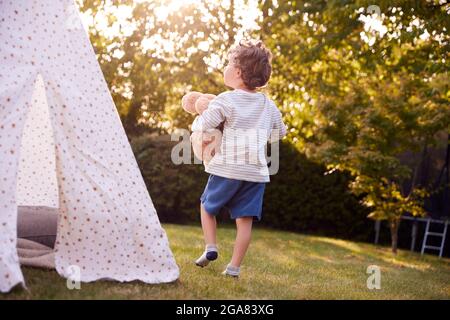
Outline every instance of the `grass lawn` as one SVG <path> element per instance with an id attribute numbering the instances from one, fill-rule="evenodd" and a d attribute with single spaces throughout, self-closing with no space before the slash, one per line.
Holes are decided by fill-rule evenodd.
<path id="1" fill-rule="evenodd" d="M 164 225 L 170 241 L 171 246 L 181 270 L 180 279 L 174 283 L 159 285 L 148 285 L 137 282 L 123 284 L 103 281 L 81 284 L 81 290 L 67 290 L 66 281 L 55 272 L 29 268 L 23 268 L 29 292 L 18 287 L 8 294 L 0 294 L 0 299 L 450 299 L 450 259 L 439 259 L 435 256 L 400 251 L 396 257 L 392 255 L 389 248 L 329 238 L 262 229 L 255 229 L 251 246 L 244 262 L 239 280 L 224 277 L 220 273 L 230 258 L 235 232 L 232 228 L 219 228 L 218 234 L 220 253 L 219 260 L 202 270 L 193 264 L 193 260 L 202 253 L 203 246 L 201 228 L 194 226 Z M 381 290 L 369 290 L 366 285 L 367 277 L 366 270 L 369 265 L 378 265 L 381 270 Z"/>

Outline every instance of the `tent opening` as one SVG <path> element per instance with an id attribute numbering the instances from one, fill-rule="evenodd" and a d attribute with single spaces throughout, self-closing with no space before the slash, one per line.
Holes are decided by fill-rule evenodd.
<path id="1" fill-rule="evenodd" d="M 22 136 L 16 194 L 18 209 L 18 217 L 17 238 L 35 242 L 53 248 L 56 237 L 59 201 L 58 196 L 58 187 L 56 173 L 55 143 L 43 78 L 39 74 L 36 79 Z"/>

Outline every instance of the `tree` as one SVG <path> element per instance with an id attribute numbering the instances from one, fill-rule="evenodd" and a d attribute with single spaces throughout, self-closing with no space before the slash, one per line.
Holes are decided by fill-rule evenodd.
<path id="1" fill-rule="evenodd" d="M 87 15 L 93 18 L 89 29 L 92 42 L 128 135 L 137 136 L 146 131 L 155 130 L 159 132 L 170 131 L 176 128 L 187 128 L 194 118 L 180 108 L 180 99 L 189 89 L 217 94 L 227 89 L 222 82 L 221 68 L 225 62 L 227 49 L 236 42 L 237 36 L 247 34 L 242 17 L 244 13 L 245 1 L 235 1 L 221 2 L 205 0 L 194 3 L 186 3 L 158 0 L 141 2 L 110 0 L 80 0 L 81 10 Z"/>
<path id="2" fill-rule="evenodd" d="M 406 213 L 417 215 L 425 214 L 422 203 L 427 194 L 426 186 L 419 186 L 415 177 L 420 160 L 411 168 L 399 160 L 399 155 L 408 150 L 419 153 L 435 143 L 435 137 L 440 131 L 449 131 L 450 115 L 449 101 L 448 52 L 449 6 L 435 1 L 415 1 L 414 6 L 408 1 L 378 1 L 379 8 L 370 5 L 370 1 L 302 1 L 280 2 L 270 10 L 265 9 L 269 1 L 261 1 L 264 20 L 263 37 L 274 52 L 274 82 L 271 88 L 274 96 L 281 102 L 289 124 L 291 141 L 310 158 L 327 165 L 329 174 L 336 170 L 348 171 L 355 177 L 349 188 L 353 193 L 362 197 L 362 203 L 372 209 L 370 218 L 390 221 L 393 253 L 397 251 L 397 232 L 401 216 Z M 404 190 L 402 186 L 406 180 L 413 180 L 410 190 Z"/>

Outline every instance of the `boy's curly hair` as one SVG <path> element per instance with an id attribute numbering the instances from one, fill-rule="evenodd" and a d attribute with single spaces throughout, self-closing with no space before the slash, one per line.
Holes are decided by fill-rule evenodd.
<path id="1" fill-rule="evenodd" d="M 239 44 L 231 48 L 228 53 L 231 63 L 235 64 L 241 71 L 241 77 L 246 87 L 250 90 L 263 87 L 267 84 L 270 78 L 272 70 L 271 60 L 272 62 L 272 53 L 264 45 L 262 41 L 240 41 Z"/>

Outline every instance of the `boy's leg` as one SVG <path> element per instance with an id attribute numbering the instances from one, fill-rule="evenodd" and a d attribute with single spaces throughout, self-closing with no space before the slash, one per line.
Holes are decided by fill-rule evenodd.
<path id="1" fill-rule="evenodd" d="M 201 216 L 201 221 L 204 237 L 205 243 L 206 245 L 211 244 L 216 244 L 216 220 L 215 216 L 212 215 L 207 212 L 204 207 L 202 203 L 200 206 Z"/>
<path id="2" fill-rule="evenodd" d="M 236 219 L 237 232 L 235 244 L 231 261 L 224 273 L 230 275 L 235 276 L 239 276 L 240 266 L 246 253 L 250 243 L 252 227 L 253 217 L 243 217 Z"/>
<path id="3" fill-rule="evenodd" d="M 218 256 L 218 252 L 216 242 L 216 220 L 215 216 L 211 215 L 207 212 L 202 204 L 200 205 L 201 212 L 201 220 L 204 237 L 205 243 L 206 245 L 205 250 L 201 257 L 195 261 L 196 265 L 203 267 L 208 265 L 210 261 L 216 260 Z"/>
<path id="4" fill-rule="evenodd" d="M 237 232 L 236 239 L 232 259 L 230 265 L 239 268 L 246 253 L 251 239 L 251 235 L 252 227 L 253 217 L 243 217 L 236 219 Z"/>

